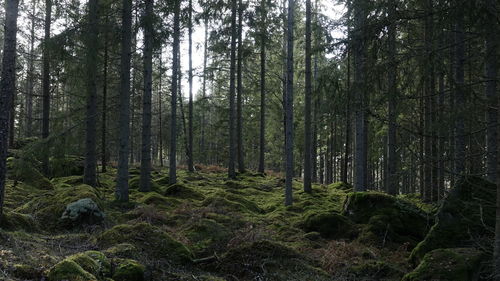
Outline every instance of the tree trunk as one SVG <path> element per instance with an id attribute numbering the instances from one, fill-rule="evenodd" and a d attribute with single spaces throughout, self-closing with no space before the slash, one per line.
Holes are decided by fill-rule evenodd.
<path id="1" fill-rule="evenodd" d="M 86 48 L 87 52 L 86 56 L 87 78 L 87 94 L 86 117 L 86 143 L 85 154 L 84 175 L 83 182 L 88 185 L 95 187 L 97 183 L 96 172 L 96 131 L 97 109 L 97 75 L 98 49 L 98 28 L 99 24 L 98 5 L 98 0 L 89 0 L 89 4 L 88 27 L 86 37 L 87 37 Z"/>
<path id="2" fill-rule="evenodd" d="M 143 105 L 142 132 L 141 174 L 140 181 L 140 192 L 147 192 L 151 191 L 151 125 L 152 115 L 151 111 L 152 95 L 152 79 L 153 37 L 154 28 L 153 23 L 153 12 L 154 0 L 145 0 L 144 29 L 144 82 Z"/>
<path id="3" fill-rule="evenodd" d="M 343 166 L 342 171 L 341 181 L 345 183 L 349 183 L 348 174 L 349 165 L 351 142 L 351 90 L 351 67 L 350 63 L 351 45 L 348 45 L 347 54 L 347 71 L 346 76 L 347 74 L 346 85 L 346 109 L 345 116 L 346 120 L 345 125 L 345 150 Z M 348 38 L 350 38 L 350 30 L 348 26 Z"/>
<path id="4" fill-rule="evenodd" d="M 5 192 L 6 173 L 7 171 L 6 163 L 8 148 L 10 113 L 12 99 L 15 93 L 16 67 L 16 52 L 17 42 L 16 38 L 17 32 L 18 0 L 7 0 L 5 4 L 4 46 L 3 53 L 1 74 L 0 83 L 0 223 L 2 217 Z"/>
<path id="5" fill-rule="evenodd" d="M 486 157 L 487 167 L 487 178 L 494 183 L 496 180 L 497 164 L 497 150 L 498 146 L 497 142 L 498 128 L 498 111 L 497 106 L 498 102 L 497 91 L 497 56 L 498 38 L 497 34 L 498 30 L 497 24 L 495 20 L 495 14 L 489 15 L 490 21 L 486 26 L 486 42 L 485 65 L 485 76 L 486 82 L 485 93 L 487 101 L 487 145 L 487 153 Z M 493 14 L 495 10 L 495 0 L 487 0 L 487 7 L 486 11 L 491 11 Z"/>
<path id="6" fill-rule="evenodd" d="M 33 134 L 32 130 L 33 120 L 33 106 L 34 84 L 35 79 L 34 74 L 34 60 L 35 62 L 34 46 L 36 38 L 35 39 L 36 8 L 37 0 L 32 0 L 32 9 L 30 17 L 31 21 L 30 32 L 30 46 L 27 79 L 27 85 L 26 108 L 26 130 L 25 136 L 30 138 Z"/>
<path id="7" fill-rule="evenodd" d="M 119 134 L 119 153 L 118 164 L 117 185 L 115 194 L 116 200 L 128 202 L 129 197 L 128 187 L 129 171 L 129 161 L 130 121 L 130 75 L 132 40 L 132 0 L 123 0 L 122 15 L 121 61 L 120 76 L 120 85 Z"/>
<path id="8" fill-rule="evenodd" d="M 237 75 L 237 151 L 238 167 L 238 171 L 241 173 L 245 172 L 244 158 L 243 135 L 243 123 L 242 100 L 243 89 L 242 72 L 242 56 L 243 48 L 242 44 L 243 22 L 243 7 L 242 0 L 239 0 L 238 7 L 238 40 Z"/>
<path id="9" fill-rule="evenodd" d="M 162 125 L 163 127 L 162 118 L 162 102 L 163 104 L 162 97 L 162 78 L 163 74 L 162 67 L 162 48 L 160 48 L 159 63 L 159 79 L 158 100 L 159 119 L 158 136 L 159 148 L 159 152 L 158 156 L 159 156 L 160 167 L 163 167 L 164 163 L 163 154 L 163 138 Z"/>
<path id="10" fill-rule="evenodd" d="M 107 144 L 106 139 L 107 117 L 107 97 L 108 83 L 107 79 L 108 75 L 109 46 L 108 30 L 109 17 L 107 13 L 105 18 L 104 37 L 104 47 L 103 70 L 103 89 L 102 104 L 101 137 L 101 165 L 102 173 L 105 173 L 107 169 L 107 150 L 106 152 Z"/>
<path id="11" fill-rule="evenodd" d="M 45 12 L 44 31 L 43 55 L 42 60 L 42 107 L 42 138 L 46 140 L 49 136 L 50 102 L 50 50 L 49 46 L 51 25 L 52 19 L 52 0 L 45 0 L 46 8 Z M 49 171 L 49 145 L 45 143 L 45 147 L 42 158 L 42 170 L 45 175 L 48 175 Z"/>
<path id="12" fill-rule="evenodd" d="M 455 45 L 455 101 L 456 116 L 457 115 L 455 126 L 455 140 L 456 144 L 455 151 L 455 172 L 459 177 L 465 173 L 465 155 L 466 151 L 465 144 L 465 102 L 464 73 L 465 51 L 465 42 L 464 19 L 464 13 L 462 5 L 458 5 L 455 11 L 456 14 L 455 31 L 456 40 Z"/>
<path id="13" fill-rule="evenodd" d="M 205 129 L 206 123 L 206 116 L 205 112 L 206 110 L 205 106 L 207 101 L 207 70 L 208 48 L 208 16 L 204 20 L 204 28 L 205 32 L 204 37 L 204 46 L 203 69 L 202 93 L 202 97 L 201 128 L 200 154 L 199 156 L 201 159 L 203 164 L 207 164 L 207 154 L 205 134 L 206 134 Z"/>
<path id="14" fill-rule="evenodd" d="M 288 0 L 288 9 L 287 32 L 287 68 L 285 114 L 286 118 L 285 131 L 286 176 L 285 181 L 285 205 L 288 206 L 292 205 L 293 199 L 292 189 L 294 168 L 293 157 L 293 107 L 294 75 L 294 19 L 295 5 L 294 0 Z"/>
<path id="15" fill-rule="evenodd" d="M 172 89 L 171 104 L 171 118 L 170 135 L 169 172 L 169 183 L 174 185 L 177 181 L 176 160 L 176 152 L 177 148 L 176 144 L 177 136 L 177 104 L 179 67 L 180 39 L 180 0 L 174 0 L 174 37 L 173 46 L 172 53 L 173 51 L 172 68 L 172 78 L 171 85 Z"/>
<path id="16" fill-rule="evenodd" d="M 357 191 L 366 191 L 367 187 L 367 141 L 367 127 L 366 116 L 367 106 L 365 88 L 365 77 L 364 73 L 365 69 L 365 47 L 364 38 L 365 20 L 366 16 L 365 11 L 365 0 L 359 0 L 354 3 L 354 21 L 355 27 L 353 47 L 354 53 L 354 65 L 355 69 L 354 82 L 355 100 L 356 104 L 355 109 L 355 127 L 356 131 L 355 136 L 355 145 L 356 149 L 355 154 L 355 178 L 354 189 Z"/>
<path id="17" fill-rule="evenodd" d="M 231 180 L 236 178 L 235 163 L 236 154 L 235 131 L 235 122 L 236 116 L 235 105 L 235 91 L 236 49 L 236 44 L 237 28 L 236 24 L 237 10 L 237 4 L 236 0 L 232 0 L 231 30 L 231 43 L 230 50 L 231 54 L 230 63 L 230 76 L 229 99 L 229 155 L 228 176 Z"/>
<path id="18" fill-rule="evenodd" d="M 265 132 L 266 98 L 266 37 L 266 30 L 267 32 L 266 23 L 267 13 L 266 0 L 261 0 L 261 19 L 260 42 L 260 95 L 260 127 L 259 150 L 259 162 L 258 173 L 265 173 Z"/>
<path id="19" fill-rule="evenodd" d="M 189 0 L 189 22 L 188 26 L 189 40 L 189 72 L 188 76 L 189 82 L 189 106 L 188 104 L 189 117 L 188 146 L 189 146 L 188 151 L 188 171 L 194 172 L 193 145 L 193 74 L 192 51 L 192 30 L 193 24 L 192 15 L 193 11 L 192 4 L 192 0 Z"/>
<path id="20" fill-rule="evenodd" d="M 305 102 L 304 117 L 305 121 L 304 144 L 304 174 L 303 183 L 304 192 L 310 193 L 312 192 L 311 181 L 311 141 L 312 137 L 311 130 L 311 97 L 312 93 L 311 76 L 311 7 L 311 0 L 306 0 L 306 19 L 305 42 Z"/>

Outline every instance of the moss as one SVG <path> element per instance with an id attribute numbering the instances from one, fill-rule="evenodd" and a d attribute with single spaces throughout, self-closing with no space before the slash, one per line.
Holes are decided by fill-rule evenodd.
<path id="1" fill-rule="evenodd" d="M 185 236 L 189 239 L 192 244 L 191 248 L 195 251 L 194 252 L 200 255 L 205 254 L 210 254 L 214 252 L 214 251 L 218 252 L 228 241 L 231 236 L 230 230 L 223 225 L 213 220 L 209 219 L 202 219 L 197 221 L 191 225 L 185 230 L 183 232 Z"/>
<path id="2" fill-rule="evenodd" d="M 342 182 L 335 182 L 337 183 L 333 183 L 329 185 L 328 184 L 328 189 L 333 189 L 347 192 L 351 192 L 353 191 L 353 187 L 351 184 Z"/>
<path id="3" fill-rule="evenodd" d="M 484 256 L 480 251 L 472 248 L 452 248 L 448 249 L 437 249 L 430 252 L 425 255 L 421 262 L 415 270 L 405 276 L 401 281 L 429 281 L 433 280 L 452 281 L 464 281 L 477 280 L 481 266 L 481 262 Z"/>
<path id="4" fill-rule="evenodd" d="M 136 175 L 131 175 L 131 177 L 129 179 L 129 189 L 135 190 L 139 190 L 140 182 L 140 172 Z M 160 189 L 160 185 L 157 184 L 157 182 L 153 181 L 151 183 L 151 189 L 155 191 L 157 191 Z"/>
<path id="5" fill-rule="evenodd" d="M 128 259 L 120 262 L 116 268 L 112 278 L 115 281 L 143 281 L 144 279 L 145 267 L 139 263 L 133 260 L 128 260 Z"/>
<path id="6" fill-rule="evenodd" d="M 83 174 L 84 170 L 84 158 L 79 156 L 71 155 L 67 155 L 60 158 L 51 158 L 49 168 L 50 166 L 50 177 L 59 177 L 78 176 Z"/>
<path id="7" fill-rule="evenodd" d="M 402 243 L 409 243 L 414 245 L 424 237 L 430 224 L 429 217 L 425 212 L 409 202 L 397 198 L 389 195 L 375 192 L 356 192 L 348 194 L 345 200 L 342 214 L 358 224 L 365 224 L 360 235 L 361 240 L 366 243 L 372 243 L 383 247 L 387 242 Z"/>
<path id="8" fill-rule="evenodd" d="M 120 258 L 136 258 L 140 256 L 138 249 L 133 245 L 129 243 L 122 243 L 111 247 L 106 250 L 105 253 L 110 256 Z"/>
<path id="9" fill-rule="evenodd" d="M 126 224 L 118 225 L 104 232 L 97 237 L 97 242 L 100 247 L 107 248 L 122 243 L 129 243 L 134 245 L 145 254 L 152 258 L 165 258 L 178 263 L 184 263 L 190 261 L 191 257 L 190 251 L 181 243 L 172 238 L 165 232 L 158 228 L 146 223 L 141 223 L 130 225 Z"/>
<path id="10" fill-rule="evenodd" d="M 171 201 L 167 198 L 156 192 L 150 192 L 146 193 L 143 193 L 143 196 L 137 199 L 139 200 L 136 200 L 140 203 L 150 205 L 158 205 L 165 206 L 171 205 Z"/>
<path id="11" fill-rule="evenodd" d="M 172 185 L 167 188 L 164 193 L 165 196 L 169 196 L 177 198 L 186 199 L 204 200 L 204 196 L 200 193 L 191 188 L 179 183 Z"/>
<path id="12" fill-rule="evenodd" d="M 465 177 L 459 181 L 449 194 L 442 204 L 437 214 L 435 223 L 430 230 L 424 240 L 419 243 L 412 252 L 410 259 L 416 265 L 424 256 L 427 252 L 440 248 L 450 248 L 468 246 L 477 246 L 471 244 L 481 240 L 480 237 L 495 227 L 495 209 L 496 185 L 478 177 Z M 492 247 L 491 243 L 486 242 L 479 246 L 487 249 Z"/>
<path id="13" fill-rule="evenodd" d="M 18 159 L 16 158 L 9 161 L 10 170 L 9 168 L 9 178 L 19 181 L 23 182 L 36 188 L 44 190 L 51 190 L 55 188 L 50 181 L 44 176 L 40 172 L 30 161 L 23 159 Z"/>
<path id="14" fill-rule="evenodd" d="M 330 239 L 351 238 L 355 237 L 355 228 L 353 223 L 347 218 L 337 213 L 332 212 L 328 213 L 311 214 L 306 217 L 304 221 L 299 224 L 300 228 L 307 232 L 311 232 L 315 231 L 320 233 L 322 237 Z"/>
<path id="15" fill-rule="evenodd" d="M 74 175 L 76 176 L 71 176 L 54 178 L 52 179 L 52 183 L 55 185 L 62 185 L 64 184 L 72 186 L 74 185 L 83 184 L 83 176 L 79 175 Z"/>
<path id="16" fill-rule="evenodd" d="M 34 220 L 31 215 L 21 214 L 16 212 L 10 211 L 11 212 L 6 212 L 1 215 L 0 222 L 0 228 L 12 231 L 15 230 L 24 230 L 29 232 L 34 231 L 38 229 Z"/>
<path id="17" fill-rule="evenodd" d="M 69 225 L 80 225 L 84 224 L 87 225 L 91 225 L 101 223 L 104 219 L 104 214 L 93 200 L 89 198 L 84 198 L 69 204 L 66 207 L 66 208 L 61 217 L 61 220 Z"/>
<path id="18" fill-rule="evenodd" d="M 160 186 L 162 186 L 169 185 L 170 181 L 169 183 L 169 176 L 164 176 L 159 178 L 155 180 L 154 181 Z"/>
<path id="19" fill-rule="evenodd" d="M 12 275 L 17 278 L 24 280 L 40 280 L 41 278 L 41 271 L 38 269 L 30 265 L 24 264 L 14 264 L 12 267 Z"/>
<path id="20" fill-rule="evenodd" d="M 78 281 L 97 281 L 96 277 L 90 273 L 86 271 L 79 265 L 74 261 L 66 259 L 53 266 L 49 271 L 48 276 L 48 281 L 63 281 L 67 280 Z"/>
<path id="21" fill-rule="evenodd" d="M 371 280 L 395 280 L 393 281 L 400 280 L 404 273 L 402 270 L 393 265 L 383 261 L 368 261 L 360 264 L 354 265 L 348 268 L 348 271 L 352 277 L 363 278 L 368 278 Z"/>

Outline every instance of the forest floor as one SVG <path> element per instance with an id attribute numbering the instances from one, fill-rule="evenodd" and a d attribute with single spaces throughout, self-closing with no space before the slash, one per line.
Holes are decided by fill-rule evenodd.
<path id="1" fill-rule="evenodd" d="M 178 185 L 168 186 L 168 171 L 157 169 L 153 174 L 153 192 L 143 193 L 138 191 L 139 169 L 133 168 L 130 172 L 130 203 L 117 203 L 114 199 L 116 169 L 99 174 L 99 187 L 95 188 L 82 184 L 82 176 L 56 177 L 40 186 L 39 180 L 8 180 L 3 221 L 0 227 L 0 280 L 83 280 L 131 281 L 152 280 L 400 280 L 416 266 L 409 258 L 413 248 L 423 239 L 433 223 L 433 206 L 424 204 L 410 196 L 396 198 L 373 191 L 364 195 L 353 193 L 347 184 L 314 185 L 312 194 L 303 193 L 301 182 L 294 182 L 294 204 L 288 208 L 284 206 L 283 178 L 250 173 L 238 175 L 238 180 L 227 180 L 225 171 L 216 167 L 199 167 L 199 171 L 192 173 L 182 170 L 178 172 Z M 89 198 L 98 206 L 77 205 L 73 215 L 82 215 L 76 221 L 68 212 L 69 204 Z M 431 280 L 408 277 L 404 280 Z"/>

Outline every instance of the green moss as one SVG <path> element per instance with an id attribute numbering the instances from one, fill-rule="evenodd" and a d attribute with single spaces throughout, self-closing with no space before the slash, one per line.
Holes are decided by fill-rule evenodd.
<path id="1" fill-rule="evenodd" d="M 353 191 L 353 187 L 351 184 L 342 182 L 335 182 L 337 183 L 333 183 L 329 185 L 328 184 L 328 189 L 333 189 L 347 192 L 351 192 Z"/>
<path id="2" fill-rule="evenodd" d="M 97 242 L 100 247 L 107 248 L 122 243 L 129 243 L 135 245 L 147 255 L 153 258 L 165 258 L 178 263 L 188 262 L 191 258 L 191 253 L 184 245 L 171 237 L 165 232 L 158 228 L 146 223 L 141 223 L 137 224 L 129 225 L 126 224 L 118 225 L 104 232 L 97 237 Z"/>
<path id="3" fill-rule="evenodd" d="M 1 215 L 0 220 L 0 228 L 12 231 L 13 230 L 24 230 L 29 232 L 34 231 L 38 229 L 34 220 L 31 215 L 21 214 L 16 212 L 10 211 L 11 212 L 6 212 Z"/>
<path id="4" fill-rule="evenodd" d="M 200 193 L 191 188 L 179 183 L 172 185 L 167 188 L 164 193 L 165 196 L 169 196 L 182 199 L 188 199 L 203 200 L 204 196 Z"/>
<path id="5" fill-rule="evenodd" d="M 24 264 L 14 264 L 12 268 L 12 275 L 17 278 L 24 280 L 39 280 L 41 276 L 41 274 L 40 270 L 30 265 Z"/>
<path id="6" fill-rule="evenodd" d="M 135 258 L 139 257 L 140 254 L 137 248 L 133 245 L 129 243 L 122 243 L 111 247 L 106 250 L 105 253 L 110 256 L 120 258 Z"/>
<path id="7" fill-rule="evenodd" d="M 59 158 L 51 158 L 49 168 L 50 166 L 50 177 L 59 177 L 78 176 L 82 175 L 84 171 L 84 158 L 79 156 L 69 155 Z"/>
<path id="8" fill-rule="evenodd" d="M 64 260 L 54 266 L 49 270 L 48 277 L 48 281 L 65 281 L 69 280 L 76 281 L 97 281 L 96 277 L 90 273 L 86 271 L 79 265 L 75 261 L 69 260 Z"/>
<path id="9" fill-rule="evenodd" d="M 387 242 L 402 243 L 409 243 L 414 245 L 424 237 L 431 222 L 429 217 L 425 212 L 409 202 L 397 198 L 386 194 L 374 192 L 357 192 L 348 194 L 344 203 L 342 213 L 357 224 L 365 224 L 360 235 L 361 241 L 367 243 L 372 243 L 383 247 Z"/>
<path id="10" fill-rule="evenodd" d="M 495 211 L 496 185 L 478 177 L 465 177 L 459 181 L 446 198 L 438 211 L 436 218 L 436 222 L 432 227 L 423 241 L 418 244 L 412 252 L 410 259 L 416 265 L 429 251 L 440 248 L 450 248 L 468 246 L 477 246 L 471 244 L 471 240 L 475 240 L 474 237 L 481 237 L 491 229 L 495 228 Z M 492 247 L 491 243 L 486 242 L 479 246 L 487 249 Z"/>
<path id="11" fill-rule="evenodd" d="M 144 279 L 145 267 L 139 263 L 133 260 L 128 260 L 128 259 L 120 262 L 116 268 L 112 278 L 115 281 L 143 281 Z"/>
<path id="12" fill-rule="evenodd" d="M 200 255 L 205 254 L 210 254 L 214 252 L 214 251 L 218 252 L 228 241 L 231 236 L 231 232 L 223 225 L 213 220 L 209 219 L 202 219 L 190 225 L 187 229 L 183 231 L 184 235 L 189 239 L 192 244 L 191 248 L 195 251 L 194 252 Z"/>
<path id="13" fill-rule="evenodd" d="M 481 252 L 472 248 L 451 248 L 449 249 L 436 249 L 426 254 L 417 268 L 413 271 L 405 276 L 401 281 L 429 281 L 433 280 L 450 281 L 465 281 L 476 280 L 479 275 L 480 266 L 483 256 Z"/>
<path id="14" fill-rule="evenodd" d="M 11 160 L 9 164 L 10 165 L 9 174 L 9 178 L 19 181 L 23 182 L 36 188 L 44 190 L 52 190 L 54 187 L 51 182 L 36 169 L 30 161 L 23 159 L 16 159 Z"/>
<path id="15" fill-rule="evenodd" d="M 307 232 L 311 232 L 315 231 L 320 233 L 322 237 L 332 239 L 348 238 L 352 238 L 356 235 L 354 224 L 347 218 L 337 213 L 332 212 L 330 213 L 320 213 L 318 214 L 314 213 L 307 216 L 304 221 L 299 224 L 302 229 Z"/>
<path id="16" fill-rule="evenodd" d="M 138 198 L 138 202 L 143 204 L 152 205 L 167 206 L 171 205 L 171 200 L 170 200 L 164 196 L 156 192 L 149 192 L 147 193 L 142 193 L 142 197 Z"/>
<path id="17" fill-rule="evenodd" d="M 140 182 L 140 172 L 136 175 L 131 175 L 131 177 L 129 179 L 129 189 L 134 190 L 139 190 Z M 160 189 L 160 185 L 158 185 L 156 181 L 152 181 L 151 184 L 151 186 L 152 190 L 157 191 Z"/>
<path id="18" fill-rule="evenodd" d="M 351 275 L 356 277 L 362 279 L 366 278 L 376 280 L 400 280 L 403 275 L 404 274 L 402 270 L 393 265 L 383 261 L 368 261 L 360 264 L 355 265 L 351 266 L 348 270 Z"/>

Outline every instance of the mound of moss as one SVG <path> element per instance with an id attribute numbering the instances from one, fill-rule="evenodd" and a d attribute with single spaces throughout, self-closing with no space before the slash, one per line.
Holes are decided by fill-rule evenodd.
<path id="1" fill-rule="evenodd" d="M 18 230 L 22 230 L 30 232 L 38 229 L 37 228 L 36 223 L 31 215 L 22 214 L 15 212 L 12 211 L 8 212 L 4 212 L 0 217 L 0 228 L 11 231 Z"/>
<path id="2" fill-rule="evenodd" d="M 84 171 L 84 157 L 72 155 L 67 155 L 63 157 L 55 157 L 50 159 L 49 168 L 50 166 L 50 177 L 61 177 L 76 176 L 83 175 Z"/>
<path id="3" fill-rule="evenodd" d="M 167 188 L 164 193 L 164 195 L 181 199 L 186 199 L 203 200 L 204 196 L 200 193 L 196 191 L 192 188 L 186 186 L 180 183 L 179 183 L 172 185 Z"/>
<path id="4" fill-rule="evenodd" d="M 183 231 L 184 235 L 187 237 L 192 244 L 191 249 L 198 255 L 205 255 L 213 254 L 213 252 L 220 252 L 219 250 L 224 247 L 230 238 L 231 234 L 230 230 L 223 225 L 211 219 L 201 219 L 188 226 L 188 228 Z"/>
<path id="5" fill-rule="evenodd" d="M 129 243 L 123 243 L 115 245 L 109 248 L 104 251 L 108 256 L 118 258 L 124 258 L 128 259 L 132 258 L 136 258 L 140 256 L 140 254 L 137 248 L 133 245 Z"/>
<path id="6" fill-rule="evenodd" d="M 139 190 L 140 184 L 140 171 L 138 175 L 133 174 L 133 176 L 131 171 L 131 176 L 129 179 L 129 189 L 135 190 Z M 156 181 L 152 181 L 151 184 L 151 188 L 152 190 L 157 191 L 160 189 L 160 185 L 158 185 Z"/>
<path id="7" fill-rule="evenodd" d="M 172 237 L 162 230 L 148 223 L 140 223 L 131 225 L 127 224 L 118 225 L 104 232 L 97 237 L 97 244 L 103 248 L 108 248 L 123 243 L 129 243 L 133 245 L 141 252 L 151 258 L 164 258 L 177 263 L 185 263 L 190 261 L 192 256 L 191 252 L 181 243 L 172 238 Z"/>
<path id="8" fill-rule="evenodd" d="M 381 246 L 385 246 L 387 242 L 402 243 L 408 242 L 415 245 L 419 241 L 423 239 L 427 231 L 430 224 L 428 215 L 421 209 L 409 202 L 386 194 L 374 192 L 354 192 L 347 195 L 343 207 L 342 214 L 358 224 L 363 224 L 359 238 L 363 242 Z"/>
<path id="9" fill-rule="evenodd" d="M 481 252 L 473 248 L 449 248 L 447 249 L 436 249 L 426 254 L 417 268 L 413 271 L 405 276 L 401 281 L 430 281 L 434 280 L 449 281 L 473 281 L 478 280 L 481 267 L 481 262 L 484 256 Z"/>
<path id="10" fill-rule="evenodd" d="M 346 217 L 334 212 L 327 213 L 314 213 L 307 216 L 304 221 L 297 225 L 306 232 L 318 232 L 323 238 L 332 239 L 353 238 L 356 236 L 356 232 L 355 225 Z"/>
<path id="11" fill-rule="evenodd" d="M 112 277 L 113 281 L 144 281 L 145 267 L 141 264 L 134 260 L 127 259 L 121 261 L 116 267 Z"/>
<path id="12" fill-rule="evenodd" d="M 371 261 L 364 262 L 360 264 L 354 265 L 348 268 L 349 274 L 353 277 L 359 278 L 361 280 L 400 280 L 404 273 L 402 270 L 394 265 L 387 262 L 376 260 L 369 260 Z"/>
<path id="13" fill-rule="evenodd" d="M 111 271 L 111 265 L 109 261 L 106 256 L 102 253 L 97 251 L 86 251 L 88 252 L 79 253 L 66 258 L 66 260 L 72 261 L 76 263 L 80 266 L 86 271 L 99 278 L 103 278 L 110 275 Z"/>
<path id="14" fill-rule="evenodd" d="M 76 281 L 98 281 L 98 279 L 93 275 L 85 270 L 78 264 L 74 261 L 67 259 L 65 259 L 52 267 L 49 271 L 47 277 L 49 281 L 65 281 L 69 280 Z"/>
<path id="15" fill-rule="evenodd" d="M 25 280 L 41 280 L 42 273 L 41 270 L 30 265 L 22 264 L 14 264 L 12 267 L 11 271 L 13 276 L 20 279 Z"/>
<path id="16" fill-rule="evenodd" d="M 425 254 L 435 249 L 444 248 L 451 248 L 477 245 L 478 241 L 483 241 L 486 234 L 489 230 L 495 228 L 495 213 L 496 185 L 479 177 L 468 176 L 460 180 L 455 187 L 450 192 L 448 196 L 443 202 L 436 216 L 436 221 L 423 241 L 422 241 L 412 250 L 411 259 L 416 265 L 423 258 Z M 490 243 L 486 243 L 481 247 L 491 248 Z"/>
<path id="17" fill-rule="evenodd" d="M 50 181 L 50 180 L 40 173 L 40 171 L 34 166 L 32 162 L 22 158 L 9 158 L 8 161 L 8 178 L 14 180 L 23 182 L 34 187 L 38 189 L 47 190 L 51 190 L 55 188 Z"/>
<path id="18" fill-rule="evenodd" d="M 329 185 L 328 184 L 328 189 L 332 189 L 339 190 L 347 192 L 351 192 L 353 191 L 353 187 L 351 184 L 343 182 L 336 182 Z"/>

